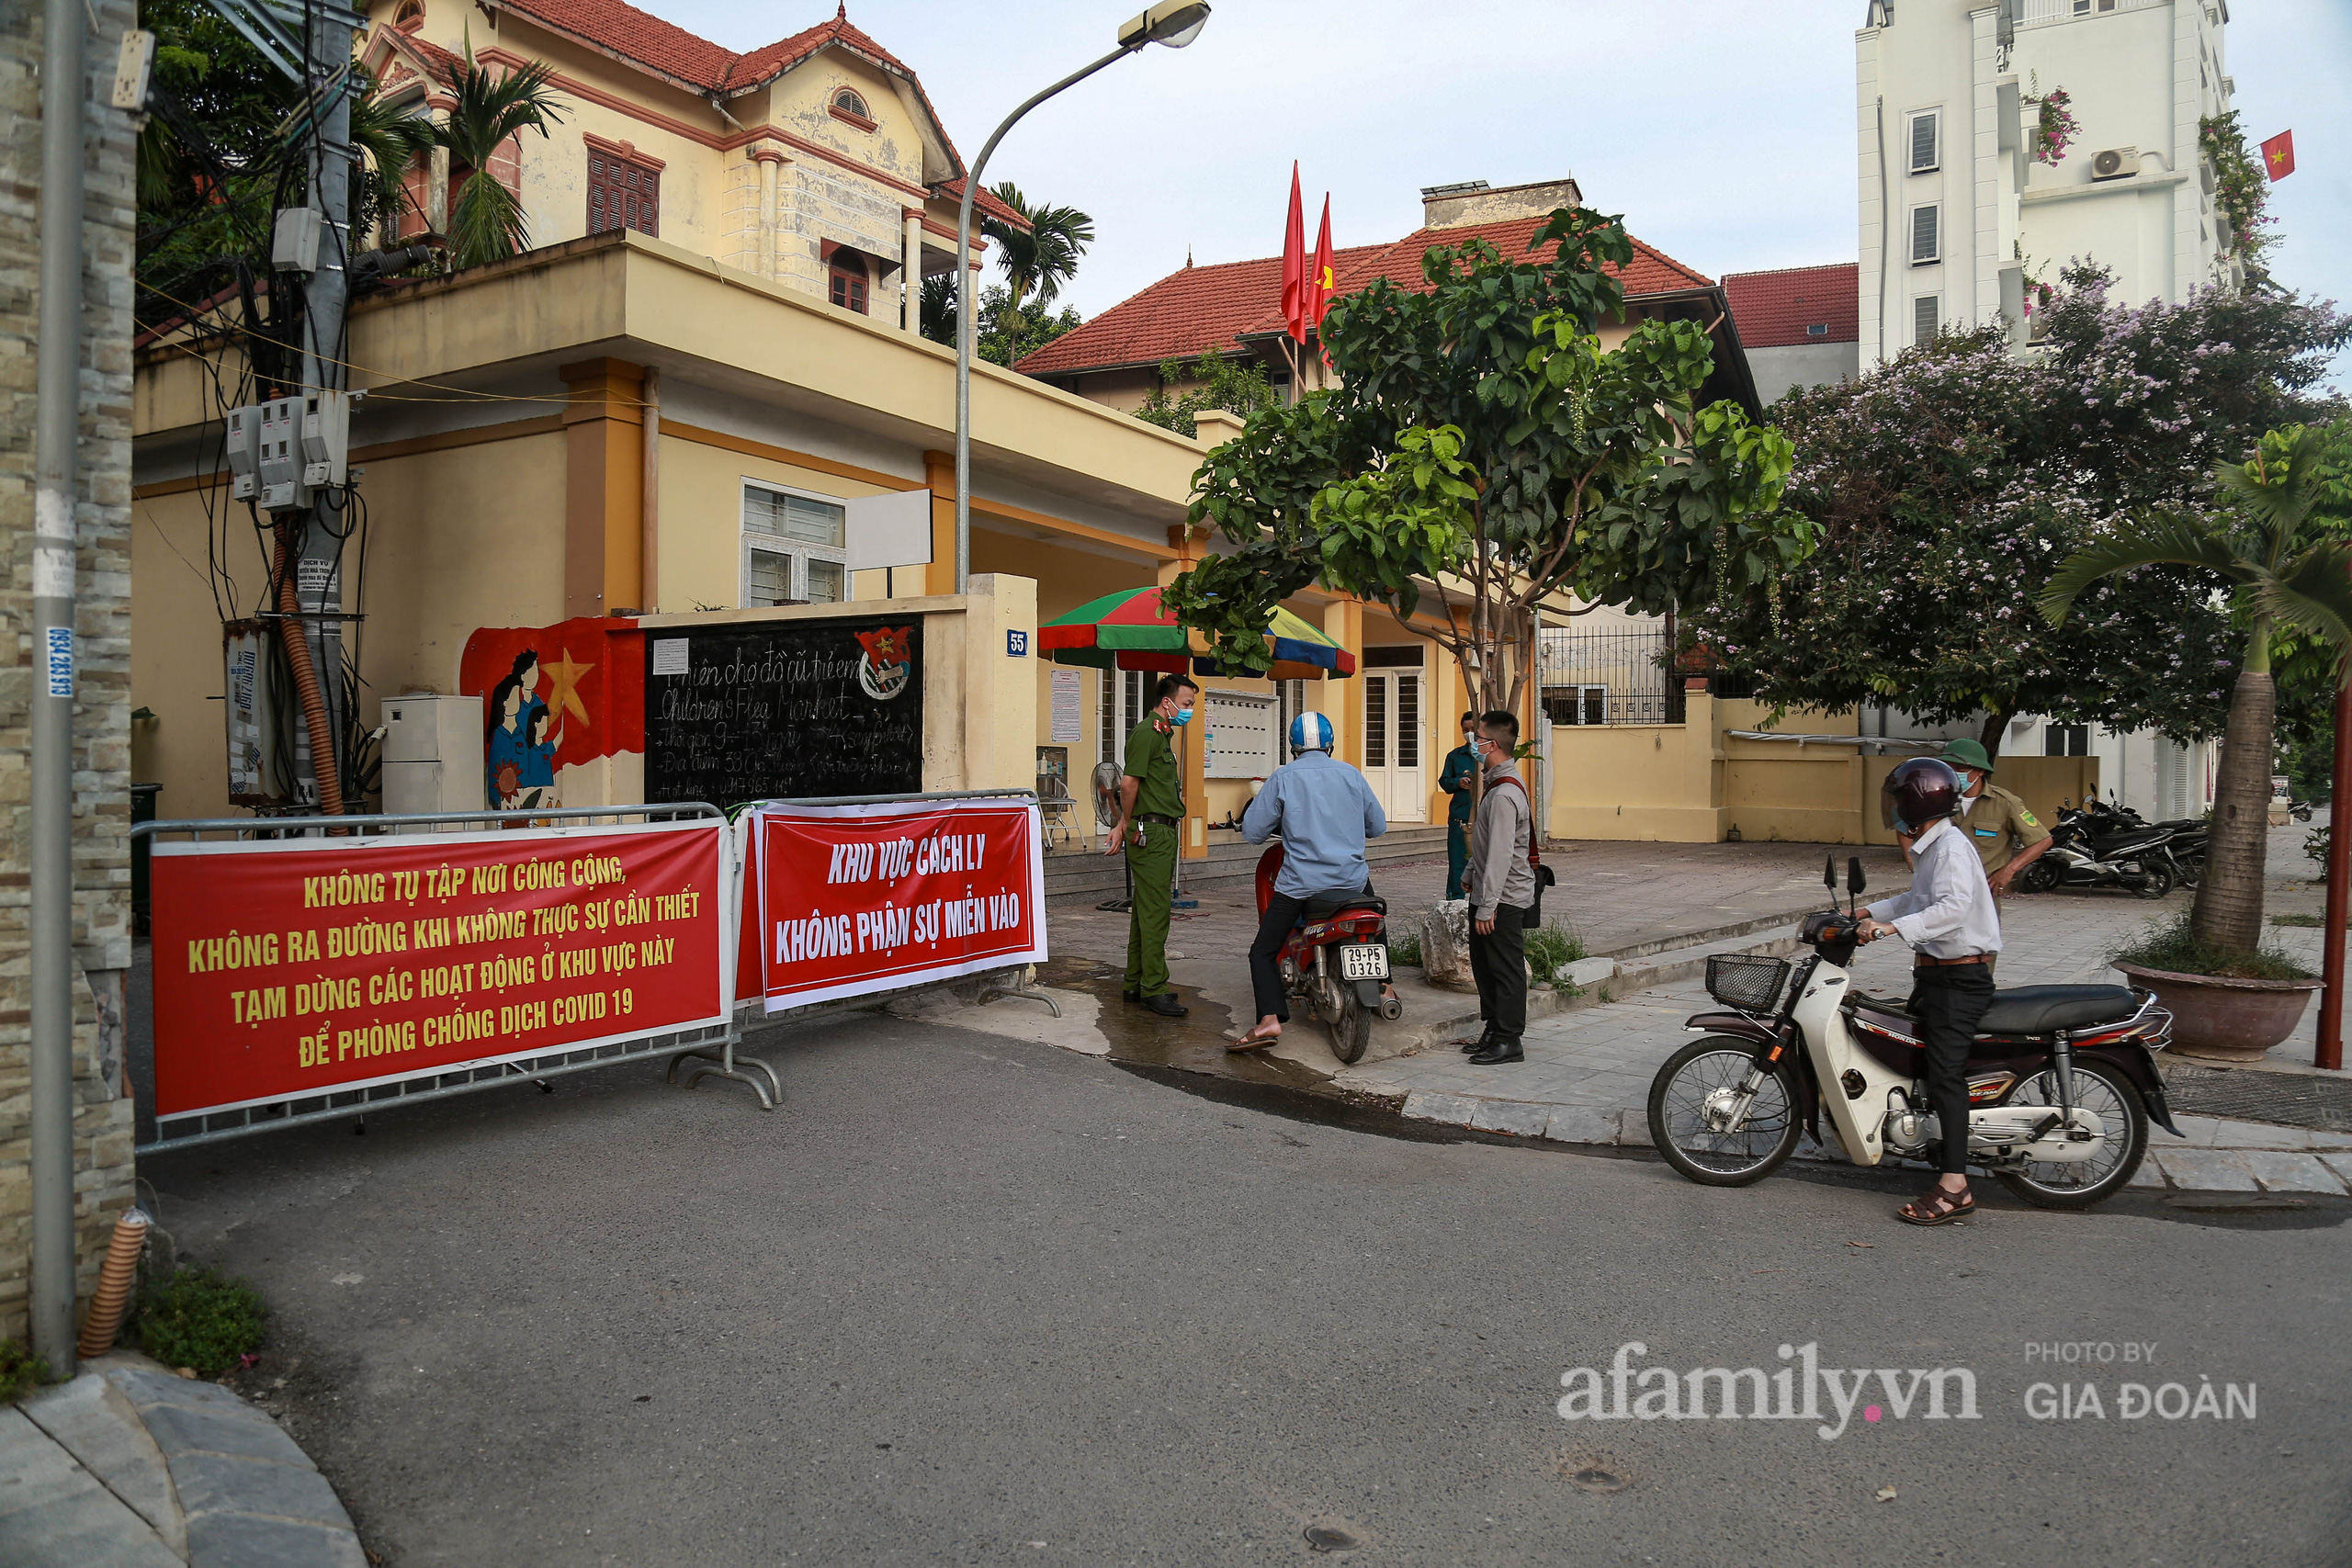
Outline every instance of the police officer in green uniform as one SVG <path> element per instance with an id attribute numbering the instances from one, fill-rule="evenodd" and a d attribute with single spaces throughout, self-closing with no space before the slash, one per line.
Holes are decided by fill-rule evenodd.
<path id="1" fill-rule="evenodd" d="M 1182 1018 L 1188 1010 L 1170 991 L 1165 951 L 1183 810 L 1182 774 L 1171 741 L 1175 730 L 1192 722 L 1198 685 L 1185 675 L 1166 675 L 1159 682 L 1154 707 L 1132 731 L 1125 745 L 1120 818 L 1102 851 L 1107 855 L 1125 848 L 1131 874 L 1130 931 L 1123 997 L 1163 1017 Z"/>
<path id="2" fill-rule="evenodd" d="M 1474 748 L 1476 720 L 1474 714 L 1464 712 L 1460 722 L 1465 743 L 1446 754 L 1438 782 L 1440 789 L 1449 795 L 1447 845 L 1449 870 L 1444 897 L 1447 900 L 1462 899 L 1465 893 L 1464 881 L 1468 865 L 1468 833 L 1475 804 L 1475 782 L 1480 767 Z"/>
<path id="3" fill-rule="evenodd" d="M 2024 869 L 2047 850 L 2052 836 L 2017 795 L 1991 784 L 1993 763 L 1979 741 L 1963 739 L 1947 742 L 1942 759 L 1959 772 L 1963 782 L 1961 815 L 1955 822 L 1979 854 L 1990 890 L 1997 897 L 2006 894 Z"/>

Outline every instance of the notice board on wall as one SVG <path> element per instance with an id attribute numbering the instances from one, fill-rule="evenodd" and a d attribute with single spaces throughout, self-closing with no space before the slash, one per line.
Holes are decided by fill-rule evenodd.
<path id="1" fill-rule="evenodd" d="M 650 802 L 705 801 L 724 807 L 761 799 L 918 793 L 922 788 L 923 691 L 921 620 L 842 617 L 750 622 L 699 628 L 647 628 L 645 639 L 646 800 Z"/>

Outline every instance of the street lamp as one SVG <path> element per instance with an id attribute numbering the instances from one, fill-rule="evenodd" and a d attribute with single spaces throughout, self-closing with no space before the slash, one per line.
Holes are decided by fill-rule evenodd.
<path id="1" fill-rule="evenodd" d="M 970 371 L 976 331 L 976 311 L 968 264 L 974 202 L 986 164 L 1004 135 L 1031 109 L 1103 68 L 1154 43 L 1182 49 L 1199 36 L 1212 10 L 1204 0 L 1162 0 L 1120 26 L 1116 50 L 1046 88 L 1020 105 L 992 133 L 967 174 L 960 205 L 956 257 L 957 337 L 956 402 L 956 485 L 954 592 L 967 592 L 969 573 L 970 491 Z"/>

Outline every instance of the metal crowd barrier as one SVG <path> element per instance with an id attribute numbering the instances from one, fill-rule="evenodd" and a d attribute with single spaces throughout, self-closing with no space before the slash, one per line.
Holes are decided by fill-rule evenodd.
<path id="1" fill-rule="evenodd" d="M 440 1099 L 521 1079 L 552 1092 L 547 1079 L 632 1060 L 670 1056 L 667 1081 L 677 1084 L 681 1068 L 687 1068 L 686 1088 L 706 1077 L 718 1077 L 752 1088 L 763 1111 L 774 1111 L 784 1098 L 781 1080 L 767 1062 L 735 1055 L 741 1033 L 740 1019 L 730 1005 L 729 1022 L 682 1031 L 662 1031 L 532 1057 L 461 1067 L 362 1088 L 289 1096 L 229 1111 L 157 1119 L 154 1138 L 136 1146 L 140 1155 L 191 1146 L 278 1128 L 361 1117 L 373 1107 Z M 525 828 L 552 824 L 590 825 L 726 818 L 714 805 L 694 803 L 420 814 L 217 818 L 141 822 L 131 829 L 134 840 L 171 835 L 198 841 L 211 834 L 249 840 L 383 836 L 439 827 Z M 153 1015 L 152 960 L 148 1008 L 152 1028 Z"/>

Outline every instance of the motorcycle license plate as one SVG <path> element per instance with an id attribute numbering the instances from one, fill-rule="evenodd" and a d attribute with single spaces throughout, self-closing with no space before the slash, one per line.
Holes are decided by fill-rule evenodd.
<path id="1" fill-rule="evenodd" d="M 1386 980 L 1389 976 L 1388 952 L 1384 945 L 1352 944 L 1337 947 L 1340 978 L 1347 980 Z"/>

